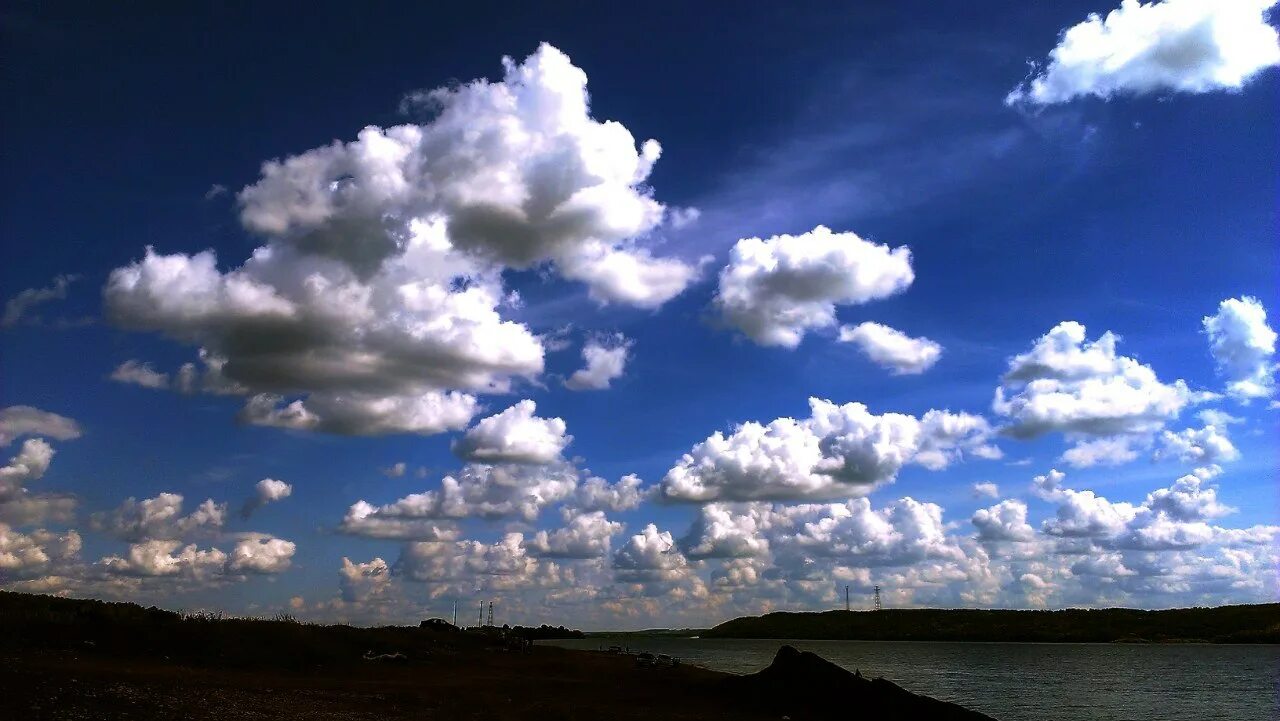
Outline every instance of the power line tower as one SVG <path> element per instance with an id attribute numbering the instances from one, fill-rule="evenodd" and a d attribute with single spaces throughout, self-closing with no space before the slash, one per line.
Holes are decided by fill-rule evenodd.
<path id="1" fill-rule="evenodd" d="M 881 588 L 878 584 L 874 588 L 874 603 L 873 608 L 876 612 L 882 610 L 881 593 Z"/>
<path id="2" fill-rule="evenodd" d="M 479 607 L 477 623 L 477 628 L 483 627 L 484 602 L 482 598 L 479 603 Z"/>
<path id="3" fill-rule="evenodd" d="M 493 601 L 489 601 L 488 610 L 487 625 L 491 627 L 494 625 L 494 612 Z"/>
<path id="4" fill-rule="evenodd" d="M 851 610 L 850 603 L 850 587 L 846 584 L 846 610 L 847 612 Z"/>

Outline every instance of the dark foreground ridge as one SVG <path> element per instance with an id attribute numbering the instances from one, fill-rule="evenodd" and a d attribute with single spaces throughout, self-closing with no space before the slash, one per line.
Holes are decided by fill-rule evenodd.
<path id="1" fill-rule="evenodd" d="M 850 672 L 810 652 L 802 652 L 790 646 L 782 646 L 769 667 L 755 674 L 726 679 L 723 684 L 732 693 L 786 718 L 863 718 L 884 721 L 928 719 L 939 721 L 991 721 L 990 717 L 957 705 L 912 693 L 882 678 L 871 680 Z"/>
<path id="2" fill-rule="evenodd" d="M 360 628 L 299 623 L 285 616 L 267 620 L 227 619 L 208 614 L 182 614 L 124 603 L 109 603 L 0 592 L 0 719 L 171 719 L 222 721 L 289 719 L 397 720 L 402 719 L 481 720 L 548 719 L 581 720 L 816 719 L 983 719 L 988 717 L 906 691 L 886 681 L 861 679 L 814 655 L 783 647 L 769 668 L 751 676 L 734 676 L 683 664 L 639 664 L 633 656 L 526 645 L 492 627 L 469 633 L 438 621 L 415 627 Z"/>
<path id="3" fill-rule="evenodd" d="M 1149 642 L 1280 643 L 1280 603 L 1162 610 L 1112 609 L 1020 610 L 920 609 L 891 609 L 875 611 L 778 612 L 756 617 L 743 617 L 720 624 L 701 635 L 711 638 L 949 641 L 1074 642 Z"/>

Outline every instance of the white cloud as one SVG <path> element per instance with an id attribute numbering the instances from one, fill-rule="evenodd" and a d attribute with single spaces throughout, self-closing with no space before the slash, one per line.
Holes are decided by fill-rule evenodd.
<path id="1" fill-rule="evenodd" d="M 391 569 L 381 557 L 376 557 L 369 562 L 354 563 L 344 556 L 340 570 L 340 586 L 342 598 L 348 602 L 365 602 L 385 594 L 391 582 Z"/>
<path id="2" fill-rule="evenodd" d="M 972 491 L 975 498 L 979 497 L 996 498 L 1000 496 L 999 486 L 993 482 L 988 481 L 986 482 L 980 482 L 972 484 Z"/>
<path id="3" fill-rule="evenodd" d="M 593 476 L 588 478 L 580 484 L 575 494 L 576 505 L 584 511 L 593 511 L 597 510 L 617 512 L 637 509 L 650 491 L 641 489 L 643 481 L 637 475 L 629 474 L 619 479 L 617 483 L 609 484 L 605 479 Z"/>
<path id="4" fill-rule="evenodd" d="M 215 548 L 203 550 L 192 544 L 184 545 L 179 540 L 148 540 L 130 545 L 126 556 L 108 556 L 97 562 L 107 573 L 132 576 L 182 576 L 195 580 L 205 580 L 225 573 L 228 556 L 222 551 Z"/>
<path id="5" fill-rule="evenodd" d="M 1186 522 L 1210 520 L 1230 514 L 1236 510 L 1217 502 L 1216 487 L 1205 485 L 1204 480 L 1194 475 L 1186 475 L 1176 480 L 1171 487 L 1154 491 L 1147 496 L 1144 505 L 1152 511 L 1164 514 L 1176 521 Z"/>
<path id="6" fill-rule="evenodd" d="M 110 379 L 117 382 L 136 385 L 152 389 L 167 389 L 170 384 L 169 375 L 156 371 L 151 364 L 132 359 L 123 362 L 109 375 Z"/>
<path id="7" fill-rule="evenodd" d="M 53 571 L 59 566 L 76 560 L 82 547 L 81 536 L 73 529 L 60 534 L 40 528 L 24 534 L 0 522 L 0 581 L 21 578 L 28 578 Z"/>
<path id="8" fill-rule="evenodd" d="M 795 348 L 808 330 L 836 324 L 836 305 L 866 303 L 902 292 L 914 281 L 910 251 L 905 245 L 894 249 L 862 239 L 852 232 L 836 233 L 821 225 L 800 236 L 780 235 L 764 240 L 757 238 L 741 238 L 731 251 L 729 263 L 722 269 L 714 302 L 724 321 L 759 344 Z"/>
<path id="9" fill-rule="evenodd" d="M 769 542 L 765 534 L 774 522 L 771 506 L 762 503 L 734 504 L 709 503 L 699 507 L 698 513 L 687 535 L 681 542 L 684 553 L 690 558 L 747 558 L 761 556 L 769 552 Z"/>
<path id="10" fill-rule="evenodd" d="M 545 506 L 570 499 L 577 489 L 578 473 L 569 463 L 545 465 L 496 465 L 468 464 L 459 473 L 442 478 L 440 489 L 409 495 L 389 504 L 375 506 L 362 500 L 350 507 L 339 529 L 348 534 L 385 538 L 424 538 L 433 539 L 451 536 L 450 521 L 473 517 L 489 519 L 515 518 L 528 522 L 535 521 Z"/>
<path id="11" fill-rule="evenodd" d="M 80 437 L 81 431 L 79 424 L 70 418 L 29 406 L 10 406 L 0 410 L 0 446 L 6 446 L 22 436 L 45 436 L 64 441 Z"/>
<path id="12" fill-rule="evenodd" d="M 247 534 L 234 547 L 227 559 L 227 570 L 232 573 L 241 572 L 249 572 L 261 574 L 271 574 L 280 573 L 289 568 L 297 546 L 292 542 L 280 539 L 264 534 Z"/>
<path id="13" fill-rule="evenodd" d="M 895 413 L 872 415 L 862 403 L 849 403 L 842 406 L 815 397 L 810 400 L 811 417 L 807 419 L 778 418 L 765 426 L 753 421 L 739 425 L 728 437 L 719 431 L 697 445 L 670 469 L 660 485 L 663 499 L 689 501 L 818 500 L 866 494 L 876 484 L 892 481 L 904 464 L 915 463 L 937 471 L 966 453 L 987 457 L 998 457 L 998 450 L 986 444 L 990 429 L 981 417 L 931 410 L 921 418 Z"/>
<path id="14" fill-rule="evenodd" d="M 1102 465 L 1113 466 L 1125 464 L 1139 457 L 1139 450 L 1134 446 L 1140 443 L 1139 439 L 1126 436 L 1114 436 L 1085 440 L 1081 440 L 1062 454 L 1061 460 L 1074 467 L 1081 468 Z"/>
<path id="15" fill-rule="evenodd" d="M 609 555 L 612 536 L 623 531 L 624 524 L 609 520 L 602 511 L 584 512 L 571 510 L 565 512 L 566 526 L 552 531 L 539 531 L 527 542 L 527 548 L 536 555 L 548 557 L 569 558 L 593 558 Z"/>
<path id="16" fill-rule="evenodd" d="M 404 462 L 396 462 L 390 466 L 380 469 L 380 473 L 389 478 L 399 478 L 405 476 L 407 469 L 407 464 Z"/>
<path id="17" fill-rule="evenodd" d="M 1064 30 L 1057 45 L 1050 53 L 1047 65 L 1037 67 L 1033 78 L 1010 93 L 1005 102 L 1011 105 L 1025 102 L 1041 105 L 1060 103 L 1091 95 L 1105 99 L 1118 95 L 1138 95 L 1164 91 L 1202 93 L 1220 90 L 1238 90 L 1263 69 L 1280 63 L 1280 42 L 1265 16 L 1276 0 L 1167 0 L 1150 3 L 1127 0 L 1104 17 L 1091 13 L 1086 21 Z"/>
<path id="18" fill-rule="evenodd" d="M 475 396 L 455 391 L 444 392 L 428 391 L 420 394 L 384 396 L 379 395 L 312 393 L 305 401 L 300 399 L 287 402 L 278 395 L 262 394 L 251 397 L 238 415 L 240 421 L 248 424 L 297 430 L 319 431 L 347 435 L 380 435 L 397 433 L 434 434 L 450 430 L 461 430 L 474 416 L 479 406 Z"/>
<path id="19" fill-rule="evenodd" d="M 1035 531 L 1027 522 L 1027 507 L 1025 503 L 1012 499 L 1002 501 L 993 506 L 976 511 L 970 520 L 978 531 L 978 539 L 985 541 L 1013 541 L 1022 542 L 1034 540 Z"/>
<path id="20" fill-rule="evenodd" d="M 290 496 L 293 491 L 292 485 L 276 479 L 265 478 L 257 482 L 254 487 L 254 495 L 246 501 L 241 510 L 242 517 L 249 518 L 253 512 L 266 504 L 282 500 Z"/>
<path id="21" fill-rule="evenodd" d="M 487 463 L 513 463 L 546 464 L 557 461 L 565 447 L 572 441 L 572 436 L 566 434 L 566 425 L 563 419 L 557 418 L 546 419 L 535 416 L 536 404 L 533 400 L 522 400 L 498 414 L 483 419 L 467 431 L 463 437 L 452 444 L 452 450 L 456 455 L 465 460 Z"/>
<path id="22" fill-rule="evenodd" d="M 1036 341 L 1031 350 L 1012 359 L 993 400 L 993 410 L 1010 421 L 1002 430 L 1015 438 L 1032 438 L 1054 431 L 1085 437 L 1152 434 L 1176 417 L 1184 407 L 1204 397 L 1189 390 L 1181 379 L 1170 384 L 1162 383 L 1151 368 L 1133 359 L 1115 354 L 1119 338 L 1107 331 L 1095 341 L 1087 341 L 1085 326 L 1068 320 L 1060 324 Z"/>
<path id="23" fill-rule="evenodd" d="M 585 344 L 582 350 L 582 357 L 585 363 L 585 367 L 574 372 L 565 382 L 565 386 L 571 390 L 599 390 L 608 389 L 612 381 L 623 376 L 633 342 L 621 334 L 616 334 L 610 337 L 593 339 Z"/>
<path id="24" fill-rule="evenodd" d="M 1056 511 L 1056 517 L 1045 522 L 1043 526 L 1044 532 L 1050 535 L 1068 537 L 1100 537 L 1117 535 L 1137 516 L 1139 508 L 1124 502 L 1113 503 L 1089 490 L 1080 491 L 1064 488 L 1060 493 L 1060 503 Z"/>
<path id="25" fill-rule="evenodd" d="M 687 566 L 687 561 L 677 546 L 670 532 L 660 530 L 651 522 L 638 534 L 632 535 L 622 547 L 614 554 L 612 565 L 620 578 L 640 583 L 671 581 L 682 575 Z"/>
<path id="26" fill-rule="evenodd" d="M 6 465 L 0 467 L 0 523 L 23 525 L 48 521 L 69 522 L 76 506 L 76 499 L 72 496 L 57 494 L 34 494 L 25 486 L 43 477 L 50 467 L 55 451 L 47 442 L 40 438 L 28 438 Z"/>
<path id="27" fill-rule="evenodd" d="M 1187 428 L 1179 432 L 1165 431 L 1160 435 L 1159 446 L 1154 455 L 1155 460 L 1172 458 L 1188 463 L 1199 465 L 1211 465 L 1235 460 L 1239 458 L 1239 452 L 1232 443 L 1225 429 L 1214 425 L 1207 425 L 1200 429 Z"/>
<path id="28" fill-rule="evenodd" d="M 838 341 L 854 343 L 873 362 L 897 375 L 920 374 L 932 367 L 941 356 L 942 348 L 939 344 L 927 338 L 913 338 L 891 327 L 872 322 L 864 322 L 856 326 L 844 326 L 840 328 Z"/>
<path id="29" fill-rule="evenodd" d="M 595 121 L 588 112 L 585 74 L 557 50 L 545 44 L 521 64 L 507 59 L 501 82 L 477 81 L 430 92 L 437 112 L 427 124 L 365 129 L 354 142 L 339 142 L 262 166 L 262 179 L 238 193 L 243 225 L 267 239 L 241 266 L 220 273 L 212 253 L 161 255 L 149 249 L 142 260 L 112 272 L 104 292 L 109 317 L 123 327 L 160 332 L 223 359 L 225 379 L 253 397 L 240 417 L 248 423 L 346 434 L 433 433 L 464 428 L 479 407 L 471 394 L 507 391 L 516 380 L 536 378 L 543 370 L 543 345 L 524 325 L 502 319 L 499 309 L 513 300 L 503 287 L 502 270 L 548 265 L 567 278 L 582 280 L 597 300 L 656 307 L 685 288 L 697 269 L 676 259 L 654 257 L 639 241 L 662 221 L 664 210 L 644 183 L 661 150 L 654 140 L 639 145 L 621 123 Z"/>
<path id="30" fill-rule="evenodd" d="M 91 520 L 94 529 L 131 542 L 155 540 L 182 540 L 196 536 L 214 534 L 224 526 L 227 513 L 226 504 L 207 499 L 188 515 L 182 515 L 184 498 L 181 494 L 162 492 L 158 496 L 139 501 L 132 497 L 128 498 L 114 511 L 94 513 Z"/>
<path id="31" fill-rule="evenodd" d="M 1275 394 L 1275 373 L 1277 366 L 1274 360 L 1277 334 L 1267 323 L 1265 307 L 1255 298 L 1245 296 L 1240 298 L 1221 301 L 1217 314 L 1203 318 L 1203 324 L 1210 341 L 1211 350 L 1219 371 L 1228 381 L 1227 394 L 1245 403 L 1254 398 L 1265 398 Z"/>
<path id="32" fill-rule="evenodd" d="M 59 275 L 54 278 L 51 286 L 44 288 L 29 288 L 23 290 L 6 302 L 3 314 L 0 318 L 0 328 L 7 328 L 17 325 L 31 309 L 39 305 L 55 300 L 66 299 L 68 286 L 79 277 L 74 275 Z"/>

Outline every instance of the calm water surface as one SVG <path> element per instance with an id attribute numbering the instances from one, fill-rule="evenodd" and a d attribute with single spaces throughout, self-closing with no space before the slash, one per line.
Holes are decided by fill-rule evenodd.
<path id="1" fill-rule="evenodd" d="M 751 673 L 768 666 L 780 644 L 787 643 L 869 676 L 882 676 L 910 690 L 977 709 L 1002 721 L 1276 721 L 1280 715 L 1280 645 L 1162 645 L 805 641 L 651 638 L 589 639 L 548 642 L 570 648 L 597 649 L 616 644 L 638 651 L 669 654 L 688 663 L 732 673 Z"/>

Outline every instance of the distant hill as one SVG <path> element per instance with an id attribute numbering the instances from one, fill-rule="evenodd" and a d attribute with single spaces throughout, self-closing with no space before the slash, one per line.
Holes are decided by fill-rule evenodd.
<path id="1" fill-rule="evenodd" d="M 1163 610 L 1113 609 L 1072 609 L 1052 611 L 1025 610 L 893 609 L 874 611 L 776 612 L 757 617 L 744 617 L 725 622 L 700 634 L 706 638 L 962 641 L 1071 642 L 1161 642 L 1280 643 L 1280 603 Z"/>

